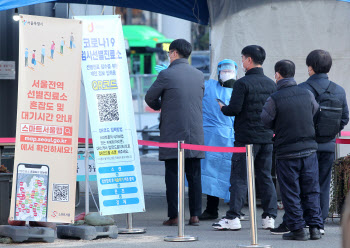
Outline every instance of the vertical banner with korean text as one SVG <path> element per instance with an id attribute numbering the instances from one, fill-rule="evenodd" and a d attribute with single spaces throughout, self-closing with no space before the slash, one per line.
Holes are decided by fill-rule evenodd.
<path id="1" fill-rule="evenodd" d="M 127 60 L 120 16 L 88 16 L 75 18 L 83 20 L 82 71 L 88 105 L 90 123 L 93 141 L 100 208 L 100 215 L 107 215 L 145 211 L 143 188 L 135 123 L 131 92 Z"/>
<path id="2" fill-rule="evenodd" d="M 79 104 L 81 77 L 81 60 L 82 26 L 81 21 L 34 16 L 21 15 L 19 25 L 19 72 L 17 118 L 15 156 L 10 216 L 10 220 L 15 220 L 70 223 L 74 222 L 75 206 L 75 194 L 77 161 L 79 113 Z"/>

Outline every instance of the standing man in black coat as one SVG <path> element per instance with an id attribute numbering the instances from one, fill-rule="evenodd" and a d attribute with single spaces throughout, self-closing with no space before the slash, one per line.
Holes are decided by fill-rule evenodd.
<path id="1" fill-rule="evenodd" d="M 204 76 L 202 72 L 189 65 L 188 60 L 192 50 L 191 44 L 183 39 L 177 39 L 170 44 L 169 51 L 170 66 L 166 69 L 161 71 L 153 84 L 148 91 L 145 97 L 146 102 L 153 110 L 161 110 L 160 125 L 160 142 L 177 142 L 183 140 L 189 144 L 193 144 L 204 145 L 202 102 L 204 91 Z M 200 159 L 204 158 L 206 154 L 202 151 L 185 150 L 185 172 L 189 187 L 189 191 L 190 225 L 199 225 L 199 221 L 198 217 L 201 213 L 202 196 L 201 181 L 201 172 Z M 178 221 L 178 154 L 176 149 L 160 148 L 159 153 L 159 160 L 165 161 L 165 174 L 166 192 L 168 207 L 168 220 L 163 222 L 163 225 L 177 225 Z"/>
<path id="2" fill-rule="evenodd" d="M 306 59 L 306 63 L 308 70 L 309 77 L 306 82 L 300 84 L 299 86 L 310 90 L 314 95 L 316 99 L 321 94 L 325 92 L 331 84 L 327 74 L 330 70 L 332 65 L 332 59 L 328 51 L 321 50 L 315 50 L 310 52 Z M 318 148 L 317 153 L 319 168 L 320 198 L 320 202 L 323 221 L 328 217 L 330 192 L 331 174 L 332 167 L 335 156 L 335 137 L 330 137 L 328 141 L 324 141 L 322 142 L 318 140 L 318 133 L 316 129 L 316 139 L 318 143 Z M 340 132 L 349 121 L 349 112 L 347 103 L 345 90 L 340 86 L 334 83 L 334 91 L 332 94 L 341 102 L 342 108 L 342 113 L 338 132 Z M 321 233 L 324 234 L 324 229 L 321 229 Z"/>
<path id="3" fill-rule="evenodd" d="M 267 229 L 274 228 L 274 220 L 277 215 L 277 199 L 275 187 L 273 183 L 271 174 L 272 162 L 272 152 L 273 148 L 272 141 L 273 134 L 272 130 L 264 127 L 260 117 L 263 105 L 268 97 L 276 91 L 276 84 L 270 79 L 264 75 L 262 65 L 266 56 L 265 50 L 261 47 L 256 45 L 250 45 L 242 49 L 242 67 L 246 72 L 245 76 L 235 82 L 232 93 L 229 105 L 227 106 L 220 105 L 222 113 L 227 116 L 236 116 L 234 124 L 235 136 L 234 147 L 243 147 L 247 144 L 253 144 L 255 166 L 257 185 L 261 191 L 263 212 L 262 217 L 262 228 Z M 231 185 L 230 190 L 230 208 L 227 212 L 225 217 L 218 222 L 213 224 L 213 228 L 220 230 L 237 230 L 241 229 L 240 217 L 242 209 L 244 205 L 247 193 L 247 182 L 246 159 L 245 154 L 241 153 L 233 153 L 232 158 L 230 181 Z"/>
<path id="4" fill-rule="evenodd" d="M 315 139 L 315 132 L 313 118 L 318 109 L 318 105 L 312 93 L 304 88 L 298 87 L 294 79 L 295 70 L 295 66 L 293 62 L 289 60 L 281 60 L 275 64 L 275 77 L 277 85 L 277 91 L 268 98 L 263 108 L 261 116 L 262 121 L 267 128 L 271 128 L 275 132 L 274 143 L 274 148 L 276 155 L 276 166 L 279 184 L 281 189 L 282 200 L 285 208 L 285 214 L 283 218 L 286 225 L 291 232 L 283 234 L 283 239 L 288 240 L 308 240 L 308 236 L 304 228 L 308 224 L 310 231 L 310 238 L 314 240 L 322 238 L 319 230 L 324 225 L 321 217 L 319 185 L 318 178 L 318 163 L 316 154 L 317 146 Z"/>

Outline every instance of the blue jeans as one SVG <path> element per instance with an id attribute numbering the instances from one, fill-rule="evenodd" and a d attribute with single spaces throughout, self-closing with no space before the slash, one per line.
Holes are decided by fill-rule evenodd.
<path id="1" fill-rule="evenodd" d="M 280 186 L 282 198 L 285 210 L 285 215 L 283 216 L 283 220 L 291 231 L 297 230 L 303 228 L 307 225 L 322 228 L 323 226 L 323 221 L 321 217 L 320 199 L 319 195 L 318 168 L 318 163 L 316 153 L 314 153 L 307 157 L 291 159 L 276 159 L 276 165 L 278 180 Z"/>
<path id="2" fill-rule="evenodd" d="M 255 172 L 257 185 L 261 192 L 261 202 L 263 210 L 262 218 L 271 217 L 276 218 L 277 214 L 277 199 L 275 187 L 271 177 L 272 161 L 272 156 L 273 144 L 254 144 L 253 147 Z M 226 214 L 226 218 L 233 219 L 241 215 L 241 209 L 243 208 L 247 194 L 247 178 L 246 155 L 243 153 L 233 153 L 232 158 L 230 182 L 230 202 L 229 204 L 230 208 Z M 246 144 L 235 141 L 234 143 L 235 147 L 244 147 Z"/>
<path id="3" fill-rule="evenodd" d="M 329 210 L 330 191 L 331 175 L 331 173 L 332 167 L 335 156 L 334 152 L 317 152 L 318 165 L 319 171 L 320 196 L 320 204 L 322 213 L 322 217 L 324 221 L 328 216 Z"/>

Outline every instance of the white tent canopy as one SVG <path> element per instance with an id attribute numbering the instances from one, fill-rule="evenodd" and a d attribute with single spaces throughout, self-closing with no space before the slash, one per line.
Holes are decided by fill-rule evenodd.
<path id="1" fill-rule="evenodd" d="M 296 83 L 304 82 L 308 77 L 306 62 L 306 57 L 312 50 L 321 49 L 329 51 L 333 59 L 333 65 L 329 74 L 329 79 L 344 87 L 346 92 L 350 93 L 350 86 L 348 82 L 350 77 L 350 4 L 345 2 L 332 0 L 250 0 L 242 1 L 220 0 L 208 0 L 211 24 L 211 77 L 216 79 L 216 66 L 219 61 L 226 58 L 232 59 L 241 65 L 241 51 L 244 46 L 254 44 L 262 46 L 266 51 L 267 56 L 263 66 L 265 74 L 274 79 L 274 64 L 281 59 L 291 59 L 296 65 Z M 350 150 L 349 146 L 341 146 L 341 155 L 346 155 Z M 239 77 L 245 74 L 239 69 Z M 345 129 L 350 131 L 350 124 Z"/>

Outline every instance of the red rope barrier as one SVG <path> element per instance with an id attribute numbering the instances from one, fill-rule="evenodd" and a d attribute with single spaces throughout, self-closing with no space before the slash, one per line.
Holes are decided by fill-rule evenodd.
<path id="1" fill-rule="evenodd" d="M 215 152 L 240 153 L 245 153 L 247 148 L 243 147 L 222 147 L 206 146 L 189 144 L 185 144 L 182 147 L 183 149 L 194 150 L 202 151 Z M 138 144 L 141 145 L 160 147 L 169 148 L 177 148 L 177 143 L 164 143 L 149 141 L 142 140 L 138 140 Z M 3 143 L 11 143 L 15 144 L 15 138 L 11 138 L 10 137 L 6 138 L 0 138 L 0 144 Z M 345 139 L 339 138 L 335 140 L 337 144 L 350 144 L 350 139 Z M 350 136 L 350 131 L 342 131 L 341 134 L 342 135 L 346 136 Z M 85 142 L 85 138 L 80 138 L 79 137 L 78 142 L 83 143 Z M 92 144 L 92 139 L 89 139 L 89 143 Z"/>
<path id="2" fill-rule="evenodd" d="M 338 138 L 337 140 L 336 138 L 336 143 L 339 144 L 350 144 L 350 139 L 342 139 Z"/>
<path id="3" fill-rule="evenodd" d="M 172 148 L 176 148 L 178 147 L 177 143 L 163 143 L 151 141 L 139 140 L 138 139 L 138 144 L 140 145 L 153 146 L 157 147 Z"/>
<path id="4" fill-rule="evenodd" d="M 199 145 L 187 144 L 183 144 L 182 147 L 184 149 L 201 151 L 216 152 L 237 153 L 245 153 L 247 148 L 243 147 L 221 147 L 209 146 Z M 171 148 L 177 148 L 178 144 L 174 142 L 175 143 L 166 143 L 156 142 L 152 141 L 138 140 L 138 144 L 141 145 L 158 147 Z M 7 143 L 7 144 L 11 143 L 15 144 L 15 138 L 0 138 L 0 144 L 3 143 Z M 85 138 L 80 138 L 79 137 L 78 142 L 83 143 L 85 142 Z M 92 144 L 92 139 L 89 139 L 89 143 Z"/>
<path id="5" fill-rule="evenodd" d="M 218 152 L 237 153 L 245 153 L 247 148 L 243 147 L 220 147 L 208 146 L 200 145 L 186 144 L 182 144 L 181 148 L 189 150 L 205 151 L 214 152 Z M 170 148 L 177 148 L 177 143 L 164 143 L 149 141 L 142 140 L 138 140 L 138 144 L 141 145 Z"/>
<path id="6" fill-rule="evenodd" d="M 11 137 L 7 138 L 0 138 L 0 143 L 15 143 L 15 138 L 9 138 Z"/>
<path id="7" fill-rule="evenodd" d="M 244 147 L 223 147 L 209 146 L 199 145 L 187 144 L 183 144 L 181 147 L 181 148 L 189 150 L 205 151 L 212 152 L 217 152 L 236 153 L 244 153 L 246 152 L 246 148 Z"/>

